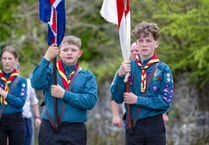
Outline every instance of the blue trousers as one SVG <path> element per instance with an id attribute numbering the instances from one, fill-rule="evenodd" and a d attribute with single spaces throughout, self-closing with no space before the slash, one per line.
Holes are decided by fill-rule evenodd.
<path id="1" fill-rule="evenodd" d="M 130 134 L 126 133 L 126 145 L 166 145 L 165 127 L 164 122 L 162 118 L 162 115 L 158 115 L 158 116 L 151 117 L 143 119 L 140 119 L 136 122 L 134 134 Z"/>
<path id="2" fill-rule="evenodd" d="M 30 118 L 24 118 L 24 124 L 25 132 L 25 136 L 24 145 L 31 145 L 32 138 L 33 132 L 32 123 L 32 119 Z"/>
<path id="3" fill-rule="evenodd" d="M 55 132 L 51 124 L 48 120 L 42 119 L 42 123 L 41 123 L 39 135 L 38 139 L 39 141 L 39 145 L 86 145 L 87 139 L 87 132 L 86 127 L 84 123 L 71 123 L 65 122 L 60 124 L 62 125 L 59 127 L 59 132 Z"/>
<path id="4" fill-rule="evenodd" d="M 3 114 L 1 119 L 0 122 L 0 145 L 6 145 L 7 143 L 7 136 L 9 139 L 9 145 L 23 145 L 24 143 L 24 123 L 22 115 L 22 113 L 15 113 L 13 114 Z"/>

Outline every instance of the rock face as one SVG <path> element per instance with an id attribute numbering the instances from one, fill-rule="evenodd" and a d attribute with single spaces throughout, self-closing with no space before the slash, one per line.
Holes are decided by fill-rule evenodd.
<path id="1" fill-rule="evenodd" d="M 207 92 L 207 88 L 206 88 L 202 90 L 198 90 L 197 86 L 194 84 L 189 84 L 187 80 L 188 76 L 187 74 L 184 74 L 175 81 L 174 91 L 174 95 L 172 107 L 169 113 L 170 119 L 170 120 L 167 125 L 167 141 L 169 145 L 209 145 L 209 92 Z"/>
<path id="2" fill-rule="evenodd" d="M 187 82 L 188 74 L 184 73 L 175 80 L 174 91 L 174 96 L 171 108 L 169 112 L 169 121 L 166 126 L 167 136 L 167 145 L 209 145 L 209 94 L 208 90 L 209 82 L 203 90 L 198 89 L 197 85 Z M 109 89 L 111 82 L 106 82 L 101 86 L 99 86 L 99 100 L 95 108 L 89 112 L 89 120 L 87 124 L 88 132 L 88 145 L 125 145 L 125 139 L 124 129 L 115 127 L 112 124 L 111 99 Z"/>

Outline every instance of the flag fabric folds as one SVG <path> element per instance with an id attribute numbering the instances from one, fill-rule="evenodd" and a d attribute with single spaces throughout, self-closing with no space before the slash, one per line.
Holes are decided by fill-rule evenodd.
<path id="1" fill-rule="evenodd" d="M 122 52 L 123 59 L 125 60 L 129 60 L 130 54 L 130 15 L 129 4 L 129 0 L 103 0 L 102 9 L 101 7 L 100 13 L 103 18 L 107 21 L 118 25 L 119 32 L 120 44 Z"/>
<path id="2" fill-rule="evenodd" d="M 59 45 L 61 42 L 64 36 L 65 30 L 66 21 L 65 6 L 64 0 L 39 0 L 39 16 L 41 21 L 48 24 L 48 44 L 51 45 L 52 43 L 56 43 Z"/>

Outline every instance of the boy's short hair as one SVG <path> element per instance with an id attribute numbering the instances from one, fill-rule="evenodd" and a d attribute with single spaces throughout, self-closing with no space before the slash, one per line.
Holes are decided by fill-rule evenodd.
<path id="1" fill-rule="evenodd" d="M 1 59 L 4 52 L 8 52 L 14 55 L 15 59 L 19 57 L 18 56 L 16 49 L 12 46 L 8 46 L 4 47 L 1 51 L 0 56 Z"/>
<path id="2" fill-rule="evenodd" d="M 61 48 L 63 44 L 66 43 L 76 45 L 80 50 L 81 46 L 81 39 L 73 35 L 67 35 L 69 36 L 65 36 L 62 41 L 60 45 Z"/>
<path id="3" fill-rule="evenodd" d="M 151 33 L 154 39 L 154 40 L 158 40 L 160 33 L 160 31 L 158 25 L 154 23 L 142 22 L 136 25 L 134 30 L 133 33 L 133 34 L 137 40 L 143 33 L 145 38 L 146 37 L 150 34 L 148 33 Z"/>

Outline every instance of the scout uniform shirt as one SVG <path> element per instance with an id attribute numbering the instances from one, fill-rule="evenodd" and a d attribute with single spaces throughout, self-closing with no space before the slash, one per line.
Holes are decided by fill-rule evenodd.
<path id="1" fill-rule="evenodd" d="M 138 119 L 142 119 L 145 118 L 159 115 L 164 113 L 167 112 L 171 104 L 173 93 L 173 81 L 171 71 L 169 67 L 169 66 L 164 63 L 160 62 L 159 63 L 158 67 L 155 72 L 151 83 L 149 87 L 145 98 L 142 96 L 141 87 L 141 76 L 142 70 L 138 65 L 136 61 L 137 60 L 132 60 L 131 63 L 131 72 L 133 81 L 129 87 L 130 87 L 130 92 L 134 93 L 137 97 L 137 103 L 135 104 L 131 104 L 131 118 L 133 119 L 135 115 L 136 109 L 139 106 L 141 109 L 139 114 Z M 117 103 L 121 103 L 124 101 L 123 98 L 123 94 L 125 90 L 124 76 L 122 77 L 117 74 L 119 73 L 117 73 L 114 79 L 113 83 L 111 87 L 111 91 L 113 98 Z M 153 64 L 147 68 L 146 71 L 146 75 L 149 76 L 154 64 Z M 150 58 L 146 60 L 141 64 L 144 66 L 148 63 L 151 58 Z"/>
<path id="2" fill-rule="evenodd" d="M 57 100 L 58 108 L 58 117 L 60 112 L 60 110 L 64 99 L 67 103 L 63 117 L 62 122 L 86 122 L 87 120 L 87 110 L 88 110 L 92 109 L 95 105 L 97 101 L 97 88 L 95 76 L 89 71 L 83 69 L 81 70 L 80 70 L 76 78 L 71 91 L 65 91 L 64 96 L 62 99 L 58 98 Z M 50 66 L 50 61 L 49 61 L 44 58 L 43 58 L 39 65 L 37 66 L 33 72 L 33 74 L 31 80 L 32 87 L 39 90 L 43 90 L 43 91 L 45 98 L 45 104 L 48 111 L 51 117 L 54 119 L 54 98 L 51 94 L 51 85 L 54 84 L 53 71 L 53 67 L 52 63 Z M 67 77 L 69 78 L 70 73 L 75 69 L 76 65 L 70 66 L 69 67 L 63 63 L 63 67 Z M 64 87 L 61 76 L 58 72 L 57 74 L 57 84 L 64 88 Z M 43 119 L 47 119 L 45 112 L 43 109 L 42 116 Z"/>
<path id="3" fill-rule="evenodd" d="M 4 110 L 3 114 L 8 114 L 21 112 L 24 110 L 22 109 L 25 103 L 27 92 L 27 83 L 25 78 L 21 77 L 20 80 L 19 80 L 11 93 L 12 94 L 7 94 L 7 95 L 6 99 L 8 103 L 7 104 Z M 13 72 L 11 72 L 7 74 L 2 70 L 2 72 L 5 78 L 8 79 L 12 73 Z M 5 86 L 5 84 L 2 80 L 1 78 L 0 80 L 0 86 L 3 90 Z M 12 82 L 8 85 L 9 89 L 11 85 L 12 84 L 16 77 L 12 80 Z M 0 108 L 2 104 L 0 102 Z"/>

